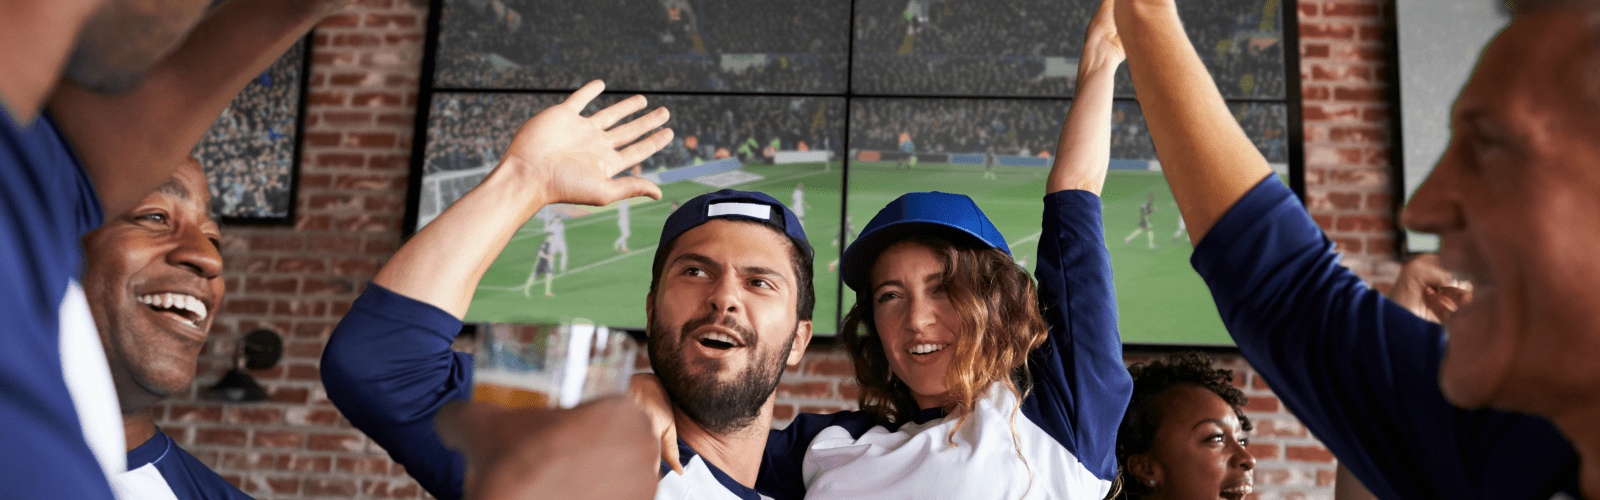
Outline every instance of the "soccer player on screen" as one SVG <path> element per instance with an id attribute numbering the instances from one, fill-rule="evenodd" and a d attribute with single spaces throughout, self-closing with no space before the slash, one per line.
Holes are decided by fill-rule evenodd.
<path id="1" fill-rule="evenodd" d="M 631 234 L 631 225 L 629 203 L 629 199 L 624 199 L 619 202 L 617 210 L 618 216 L 619 235 L 618 239 L 614 241 L 614 250 L 622 252 L 629 252 L 627 241 Z"/>
<path id="2" fill-rule="evenodd" d="M 1148 194 L 1147 201 L 1139 207 L 1140 217 L 1137 228 L 1124 239 L 1125 245 L 1129 244 L 1133 238 L 1142 233 L 1146 234 L 1147 238 L 1148 248 L 1153 249 L 1157 248 L 1153 241 L 1153 225 L 1150 219 L 1155 210 L 1153 194 Z"/>

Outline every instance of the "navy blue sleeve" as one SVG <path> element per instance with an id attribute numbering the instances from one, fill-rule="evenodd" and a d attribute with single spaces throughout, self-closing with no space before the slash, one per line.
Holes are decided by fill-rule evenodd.
<path id="1" fill-rule="evenodd" d="M 1340 263 L 1333 246 L 1288 189 L 1274 176 L 1268 176 L 1224 215 L 1197 246 L 1191 262 L 1210 288 L 1224 322 L 1245 357 L 1283 402 L 1379 498 L 1543 499 L 1575 478 L 1576 454 L 1554 427 L 1542 419 L 1489 410 L 1467 411 L 1449 405 L 1438 388 L 1438 372 L 1443 354 L 1444 330 L 1380 296 Z"/>
<path id="2" fill-rule="evenodd" d="M 434 428 L 434 416 L 449 401 L 471 399 L 472 356 L 454 351 L 449 347 L 461 329 L 462 322 L 438 308 L 370 284 L 333 332 L 322 357 L 321 372 L 328 397 L 349 421 L 387 451 L 429 493 L 444 500 L 461 497 L 464 468 L 462 454 L 444 446 Z"/>
<path id="3" fill-rule="evenodd" d="M 1033 386 L 1022 407 L 1023 414 L 1054 438 L 1100 479 L 1113 480 L 1117 471 L 1115 448 L 1117 431 L 1132 393 L 1132 381 L 1123 361 L 1110 259 L 1104 240 L 1100 197 L 1086 191 L 1068 190 L 1046 195 L 1036 270 L 1039 296 L 1050 333 L 1045 343 L 1032 354 L 1029 361 Z"/>

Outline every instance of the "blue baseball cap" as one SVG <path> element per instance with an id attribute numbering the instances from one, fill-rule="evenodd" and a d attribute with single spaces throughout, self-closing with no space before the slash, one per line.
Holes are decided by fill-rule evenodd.
<path id="1" fill-rule="evenodd" d="M 858 293 L 863 293 L 869 286 L 871 267 L 880 253 L 889 246 L 912 235 L 923 234 L 943 237 L 959 243 L 967 243 L 986 248 L 998 248 L 1010 255 L 1010 251 L 1003 236 L 971 199 L 965 195 L 937 192 L 904 194 L 888 204 L 867 224 L 860 235 L 846 250 L 841 261 L 841 275 L 845 284 Z"/>
<path id="2" fill-rule="evenodd" d="M 813 255 L 813 250 L 797 217 L 786 206 L 764 193 L 725 189 L 704 194 L 688 200 L 669 216 L 664 224 L 655 257 L 658 261 L 674 240 L 686 232 L 713 219 L 740 219 L 756 221 L 772 227 L 784 234 L 810 259 Z"/>

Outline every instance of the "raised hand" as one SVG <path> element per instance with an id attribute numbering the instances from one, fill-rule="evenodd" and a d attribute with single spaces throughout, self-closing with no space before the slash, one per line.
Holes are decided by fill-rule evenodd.
<path id="1" fill-rule="evenodd" d="M 1114 7 L 1116 0 L 1103 0 L 1089 24 L 1087 29 L 1084 48 L 1080 65 L 1080 79 L 1085 68 L 1096 67 L 1107 67 L 1114 68 L 1126 59 L 1126 54 L 1115 22 Z"/>
<path id="2" fill-rule="evenodd" d="M 528 188 L 542 195 L 529 200 L 542 204 L 563 202 L 590 205 L 603 205 L 625 198 L 644 195 L 660 199 L 660 189 L 645 179 L 634 177 L 612 178 L 618 173 L 640 162 L 666 145 L 674 135 L 670 129 L 662 129 L 640 140 L 641 136 L 665 123 L 670 115 L 665 108 L 659 108 L 635 120 L 617 125 L 619 120 L 645 107 L 647 103 L 643 96 L 633 96 L 587 117 L 580 114 L 589 103 L 604 90 L 604 84 L 597 80 L 587 84 L 573 93 L 562 103 L 543 110 L 521 126 L 514 136 L 500 168 L 509 168 L 527 181 Z"/>
<path id="3" fill-rule="evenodd" d="M 1440 323 L 1447 319 L 1458 309 L 1472 300 L 1472 286 L 1470 282 L 1456 279 L 1451 273 L 1443 268 L 1437 254 L 1422 254 L 1405 263 L 1394 285 L 1389 291 L 1389 298 L 1418 316 L 1431 322 Z"/>

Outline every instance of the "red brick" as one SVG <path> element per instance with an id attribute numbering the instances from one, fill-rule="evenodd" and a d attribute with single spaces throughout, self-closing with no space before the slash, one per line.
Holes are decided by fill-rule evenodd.
<path id="1" fill-rule="evenodd" d="M 304 407 L 285 409 L 285 423 L 298 426 L 333 426 L 339 422 L 339 415 L 336 410 L 316 409 Z"/>
<path id="2" fill-rule="evenodd" d="M 1303 39 L 1322 39 L 1349 40 L 1354 38 L 1356 33 L 1356 27 L 1350 24 L 1334 23 L 1310 23 L 1302 22 L 1300 28 L 1300 34 Z"/>
<path id="3" fill-rule="evenodd" d="M 290 357 L 305 359 L 319 359 L 324 346 L 324 342 L 291 340 L 285 344 L 285 354 Z"/>
<path id="4" fill-rule="evenodd" d="M 364 444 L 359 436 L 351 434 L 315 434 L 310 436 L 309 448 L 313 450 L 324 451 L 353 452 L 361 450 Z"/>
<path id="5" fill-rule="evenodd" d="M 1394 227 L 1392 221 L 1389 217 L 1358 215 L 1346 215 L 1338 217 L 1336 227 L 1338 231 L 1355 232 L 1368 232 L 1393 231 Z"/>
<path id="6" fill-rule="evenodd" d="M 1247 449 L 1253 457 L 1259 460 L 1277 459 L 1280 455 L 1280 445 L 1271 443 L 1260 443 L 1252 442 L 1247 445 Z"/>
<path id="7" fill-rule="evenodd" d="M 329 37 L 326 33 L 315 33 L 312 38 L 312 43 L 314 47 L 323 47 L 327 46 Z M 315 78 L 322 75 L 320 73 L 316 73 L 310 83 L 314 86 L 320 83 L 320 79 Z"/>
<path id="8" fill-rule="evenodd" d="M 332 105 L 343 105 L 346 101 L 347 96 L 344 92 L 330 91 L 318 91 L 309 93 L 307 104 L 311 106 Z M 306 134 L 308 144 L 317 145 L 337 145 L 336 141 L 332 144 L 314 144 L 309 141 L 310 133 Z"/>
<path id="9" fill-rule="evenodd" d="M 1386 108 L 1368 107 L 1362 111 L 1361 118 L 1363 121 L 1374 122 L 1380 122 L 1388 120 L 1388 112 Z"/>
<path id="10" fill-rule="evenodd" d="M 415 481 L 408 478 L 389 480 L 363 480 L 363 490 L 369 496 L 375 498 L 417 498 L 421 492 L 420 486 Z"/>
<path id="11" fill-rule="evenodd" d="M 281 403 L 304 404 L 309 401 L 309 389 L 297 387 L 282 387 L 271 391 L 272 401 Z"/>
<path id="12" fill-rule="evenodd" d="M 1337 237 L 1330 238 L 1336 245 L 1335 251 L 1352 254 L 1360 254 L 1364 249 L 1364 242 L 1359 238 Z"/>
<path id="13" fill-rule="evenodd" d="M 343 189 L 375 190 L 391 188 L 392 181 L 394 177 L 389 175 L 373 174 L 347 174 L 338 176 L 335 183 L 338 188 Z M 393 139 L 393 134 L 388 135 Z"/>
<path id="14" fill-rule="evenodd" d="M 278 466 L 279 470 L 298 472 L 328 472 L 332 470 L 332 457 L 322 456 L 284 455 L 280 460 Z"/>
<path id="15" fill-rule="evenodd" d="M 393 0 L 358 0 L 357 5 L 363 7 L 373 7 L 383 9 L 390 9 L 393 5 Z"/>
<path id="16" fill-rule="evenodd" d="M 296 231 L 325 231 L 331 229 L 331 217 L 324 215 L 301 214 L 295 226 Z"/>
<path id="17" fill-rule="evenodd" d="M 305 494 L 308 496 L 324 496 L 353 497 L 358 492 L 355 481 L 342 479 L 307 479 L 305 485 Z"/>
<path id="18" fill-rule="evenodd" d="M 1365 248 L 1367 255 L 1378 256 L 1393 257 L 1394 253 L 1398 251 L 1398 247 L 1394 238 L 1387 236 L 1368 236 L 1366 242 Z"/>
<path id="19" fill-rule="evenodd" d="M 402 197 L 392 196 L 370 195 L 366 200 L 363 209 L 372 212 L 386 212 L 393 213 L 402 209 L 405 205 Z"/>
<path id="20" fill-rule="evenodd" d="M 259 425 L 272 424 L 281 421 L 282 417 L 282 410 L 278 408 L 250 408 L 230 408 L 226 415 L 228 423 Z"/>
<path id="21" fill-rule="evenodd" d="M 1384 28 L 1377 26 L 1362 26 L 1359 28 L 1358 39 L 1365 41 L 1380 41 L 1384 39 L 1386 35 Z"/>
<path id="22" fill-rule="evenodd" d="M 219 454 L 218 459 L 213 462 L 215 469 L 234 470 L 275 470 L 278 458 L 275 454 L 255 452 L 246 453 L 224 452 Z"/>
<path id="23" fill-rule="evenodd" d="M 1302 46 L 1302 52 L 1303 58 L 1309 59 L 1316 58 L 1324 58 L 1330 56 L 1330 50 L 1328 44 L 1318 43 L 1309 43 Z M 1302 2 L 1302 6 L 1307 5 Z"/>
<path id="24" fill-rule="evenodd" d="M 350 259 L 332 259 L 332 273 L 338 275 L 374 276 L 380 268 L 380 263 L 369 259 L 354 258 Z"/>
<path id="25" fill-rule="evenodd" d="M 1317 470 L 1317 474 L 1316 485 L 1323 487 L 1331 487 L 1335 485 L 1337 475 L 1335 471 L 1329 470 Z"/>
<path id="26" fill-rule="evenodd" d="M 400 94 L 391 92 L 364 92 L 354 94 L 351 99 L 351 105 L 356 106 L 400 106 L 404 100 Z"/>
<path id="27" fill-rule="evenodd" d="M 415 119 L 414 114 L 404 113 L 383 113 L 376 117 L 378 125 L 404 126 L 412 124 Z"/>
<path id="28" fill-rule="evenodd" d="M 1310 2 L 1298 2 L 1299 11 L 1302 18 L 1309 17 L 1314 17 L 1318 15 L 1318 5 Z"/>
<path id="29" fill-rule="evenodd" d="M 284 370 L 281 364 L 265 369 L 259 370 L 250 370 L 250 375 L 258 381 L 273 380 L 281 380 L 284 374 Z M 273 314 L 281 314 L 275 311 Z"/>
<path id="30" fill-rule="evenodd" d="M 1291 445 L 1286 447 L 1285 455 L 1288 460 L 1294 461 L 1317 462 L 1326 462 L 1330 463 L 1334 461 L 1334 455 L 1324 447 L 1318 446 L 1299 446 Z"/>
<path id="31" fill-rule="evenodd" d="M 303 448 L 305 443 L 306 438 L 304 434 L 295 432 L 277 431 L 256 431 L 253 441 L 253 446 L 260 448 L 285 448 L 294 449 Z"/>
<path id="32" fill-rule="evenodd" d="M 860 393 L 860 389 L 858 385 L 854 383 L 853 379 L 847 380 L 840 380 L 838 388 L 839 398 L 844 401 L 853 403 L 859 401 Z"/>
<path id="33" fill-rule="evenodd" d="M 1323 15 L 1333 17 L 1357 17 L 1365 19 L 1380 18 L 1382 13 L 1380 5 L 1370 4 L 1336 3 L 1330 2 L 1323 5 Z"/>
<path id="34" fill-rule="evenodd" d="M 773 418 L 777 420 L 788 420 L 794 418 L 796 414 L 795 408 L 793 405 L 779 404 L 774 406 L 774 414 Z"/>
<path id="35" fill-rule="evenodd" d="M 1249 398 L 1248 405 L 1243 408 L 1247 411 L 1254 412 L 1277 412 L 1280 408 L 1280 404 L 1278 398 L 1271 396 L 1253 396 Z"/>
<path id="36" fill-rule="evenodd" d="M 1381 187 L 1386 185 L 1388 178 L 1386 170 L 1374 168 L 1361 168 L 1357 169 L 1344 169 L 1334 170 L 1329 173 L 1328 183 L 1332 185 L 1374 187 Z"/>
<path id="37" fill-rule="evenodd" d="M 277 259 L 275 270 L 281 273 L 320 273 L 324 272 L 326 266 L 323 259 L 315 258 L 287 257 L 281 257 Z"/>
<path id="38" fill-rule="evenodd" d="M 313 51 L 312 59 L 314 67 L 347 66 L 354 64 L 355 60 L 355 54 L 351 52 L 339 50 L 324 49 Z M 341 98 L 336 101 L 323 101 L 307 100 L 310 105 L 323 105 L 327 104 L 336 105 L 343 104 L 342 94 L 338 94 Z"/>
<path id="39" fill-rule="evenodd" d="M 331 43 L 334 46 L 361 47 L 372 46 L 380 44 L 380 38 L 374 35 L 361 33 L 345 33 L 333 36 Z"/>
<path id="40" fill-rule="evenodd" d="M 1364 126 L 1351 126 L 1347 127 L 1333 127 L 1329 129 L 1330 133 L 1329 140 L 1335 142 L 1381 143 L 1386 142 L 1387 136 L 1384 130 L 1376 127 Z"/>
<path id="41" fill-rule="evenodd" d="M 397 246 L 395 242 L 391 240 L 379 239 L 368 239 L 362 246 L 361 250 L 363 254 L 374 255 L 380 255 L 386 258 L 391 255 L 396 251 Z"/>
<path id="42" fill-rule="evenodd" d="M 838 358 L 824 358 L 807 363 L 804 373 L 811 375 L 815 375 L 845 377 L 855 377 L 854 365 L 848 359 Z"/>
<path id="43" fill-rule="evenodd" d="M 351 307 L 351 301 L 347 300 L 335 300 L 330 302 L 330 314 L 336 317 L 342 317 L 347 314 Z"/>
<path id="44" fill-rule="evenodd" d="M 392 148 L 396 146 L 397 142 L 397 138 L 396 134 L 389 132 L 381 132 L 359 133 L 353 132 L 346 134 L 347 145 L 359 148 Z"/>
<path id="45" fill-rule="evenodd" d="M 292 335 L 297 338 L 315 338 L 317 339 L 326 338 L 331 331 L 334 325 L 327 322 L 312 322 L 300 321 L 292 331 Z M 329 304 L 329 311 L 332 312 L 338 309 Z M 341 316 L 343 314 L 334 313 L 335 314 Z"/>
<path id="46" fill-rule="evenodd" d="M 1321 86 L 1303 86 L 1302 97 L 1304 101 L 1322 101 L 1329 100 L 1331 94 L 1329 88 Z"/>
<path id="47" fill-rule="evenodd" d="M 249 237 L 249 247 L 251 252 L 274 251 L 298 251 L 302 249 L 303 245 L 303 238 L 295 235 L 275 236 L 269 236 L 259 235 Z"/>
<path id="48" fill-rule="evenodd" d="M 265 300 L 240 298 L 236 299 L 231 298 L 224 301 L 223 308 L 224 312 L 230 314 L 265 314 L 269 312 L 270 308 L 269 302 Z"/>
<path id="49" fill-rule="evenodd" d="M 224 480 L 237 487 L 244 489 L 242 477 L 236 474 L 219 474 Z"/>
<path id="50" fill-rule="evenodd" d="M 299 478 L 289 477 L 269 477 L 264 479 L 270 492 L 281 494 L 293 494 L 299 492 L 301 481 Z"/>
<path id="51" fill-rule="evenodd" d="M 343 167 L 358 168 L 367 162 L 367 158 L 360 154 L 352 153 L 325 153 L 316 156 L 316 165 L 323 167 Z M 328 187 L 326 186 L 317 186 L 320 187 Z"/>
<path id="52" fill-rule="evenodd" d="M 1332 208 L 1339 210 L 1354 210 L 1360 207 L 1362 200 L 1362 195 L 1358 193 L 1336 192 L 1327 192 L 1326 196 Z"/>
<path id="53" fill-rule="evenodd" d="M 325 17 L 317 26 L 322 28 L 349 27 L 353 28 L 360 26 L 360 15 L 351 13 L 345 13 Z"/>
<path id="54" fill-rule="evenodd" d="M 292 380 L 320 381 L 320 374 L 318 366 L 305 364 L 297 364 L 289 367 L 287 377 Z"/>
<path id="55" fill-rule="evenodd" d="M 385 43 L 392 46 L 397 45 L 408 45 L 421 44 L 424 39 L 422 34 L 387 34 L 384 38 Z M 413 101 L 410 105 L 415 105 Z"/>
<path id="56" fill-rule="evenodd" d="M 1257 438 L 1284 437 L 1298 438 L 1307 436 L 1307 430 L 1298 423 L 1280 418 L 1253 419 L 1254 430 L 1252 435 Z"/>
<path id="57" fill-rule="evenodd" d="M 1383 93 L 1380 89 L 1369 88 L 1334 87 L 1334 99 L 1340 101 L 1378 102 L 1384 99 Z"/>
<path id="58" fill-rule="evenodd" d="M 799 411 L 803 413 L 826 414 L 836 413 L 845 410 L 845 408 L 841 406 L 800 406 Z"/>
<path id="59" fill-rule="evenodd" d="M 271 268 L 273 258 L 264 256 L 236 257 L 229 256 L 226 265 L 234 269 L 241 269 L 248 273 L 264 272 Z"/>
<path id="60" fill-rule="evenodd" d="M 353 126 L 366 125 L 373 122 L 373 113 L 365 111 L 325 111 L 321 115 L 330 125 L 339 126 Z M 355 84 L 360 82 L 360 79 L 365 75 L 357 74 L 349 75 L 357 78 L 355 81 L 348 83 L 341 81 L 340 77 L 345 75 L 335 75 L 332 81 L 336 84 Z"/>
<path id="61" fill-rule="evenodd" d="M 246 431 L 237 429 L 198 429 L 196 432 L 195 443 L 199 445 L 213 445 L 239 447 L 245 445 L 248 440 Z"/>
<path id="62" fill-rule="evenodd" d="M 172 404 L 168 410 L 168 420 L 175 422 L 183 422 L 187 423 L 198 422 L 217 422 L 221 420 L 222 414 L 222 408 L 213 406 L 200 406 Z"/>
<path id="63" fill-rule="evenodd" d="M 830 398 L 833 394 L 831 382 L 787 382 L 780 383 L 777 389 L 777 396 L 782 397 L 823 398 Z"/>
<path id="64" fill-rule="evenodd" d="M 357 198 L 351 195 L 345 194 L 318 194 L 310 196 L 308 202 L 308 206 L 313 209 L 319 210 L 338 209 L 345 209 L 354 208 L 357 204 Z"/>
<path id="65" fill-rule="evenodd" d="M 375 154 L 368 157 L 368 168 L 376 170 L 396 170 L 409 168 L 411 157 L 408 155 L 381 155 Z"/>
<path id="66" fill-rule="evenodd" d="M 366 16 L 365 23 L 368 28 L 408 28 L 415 27 L 418 22 L 418 16 L 409 14 L 405 15 L 388 15 L 370 14 Z"/>
<path id="67" fill-rule="evenodd" d="M 388 473 L 391 462 L 389 459 L 380 458 L 339 457 L 335 467 L 340 472 L 363 475 L 383 475 Z"/>
<path id="68" fill-rule="evenodd" d="M 254 293 L 265 293 L 294 294 L 298 289 L 298 278 L 293 277 L 281 278 L 272 278 L 256 276 L 248 276 L 245 280 L 245 290 Z"/>
<path id="69" fill-rule="evenodd" d="M 339 218 L 336 222 L 336 228 L 341 231 L 355 233 L 380 233 L 398 231 L 400 225 L 398 219 L 392 217 L 368 215 L 354 215 Z"/>

